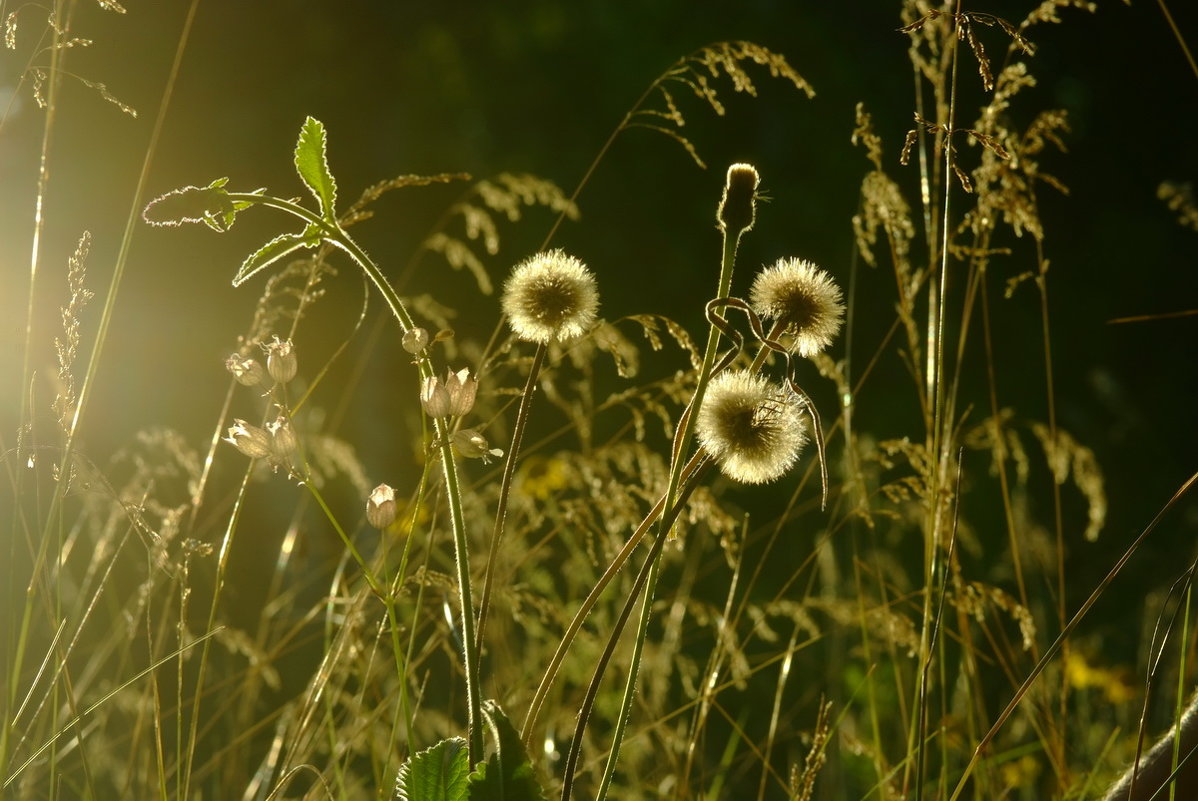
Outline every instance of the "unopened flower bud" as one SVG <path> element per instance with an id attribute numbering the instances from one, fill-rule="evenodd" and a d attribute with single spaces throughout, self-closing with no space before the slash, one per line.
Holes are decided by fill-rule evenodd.
<path id="1" fill-rule="evenodd" d="M 412 328 L 405 332 L 402 338 L 402 346 L 404 350 L 411 354 L 416 354 L 424 350 L 430 340 L 428 332 L 421 327 Z"/>
<path id="2" fill-rule="evenodd" d="M 451 442 L 455 450 L 464 458 L 475 459 L 479 458 L 483 459 L 484 463 L 489 461 L 491 457 L 499 458 L 503 456 L 503 449 L 491 449 L 485 437 L 475 428 L 456 430 L 451 436 Z"/>
<path id="3" fill-rule="evenodd" d="M 266 427 L 272 438 L 272 458 L 276 466 L 289 467 L 292 463 L 292 459 L 298 448 L 297 438 L 287 419 L 281 416 L 272 423 L 268 423 Z"/>
<path id="4" fill-rule="evenodd" d="M 395 498 L 395 490 L 387 484 L 380 484 L 369 495 L 366 507 L 366 514 L 369 524 L 376 529 L 385 529 L 395 521 L 397 514 L 397 506 Z"/>
<path id="5" fill-rule="evenodd" d="M 267 352 L 267 370 L 271 378 L 277 383 L 284 384 L 295 378 L 297 370 L 297 360 L 291 340 L 280 340 L 275 336 L 274 341 L 265 345 Z"/>
<path id="6" fill-rule="evenodd" d="M 228 436 L 224 439 L 235 447 L 244 455 L 254 459 L 269 457 L 272 453 L 273 438 L 269 432 L 240 419 L 235 419 L 234 425 L 228 428 Z"/>
<path id="7" fill-rule="evenodd" d="M 423 383 L 420 397 L 423 408 L 430 417 L 439 418 L 465 415 L 473 408 L 478 384 L 477 378 L 470 377 L 468 369 L 464 368 L 456 373 L 449 371 L 444 379 L 429 377 Z"/>
<path id="8" fill-rule="evenodd" d="M 256 386 L 270 383 L 270 378 L 266 369 L 256 360 L 251 357 L 244 357 L 239 354 L 235 353 L 226 358 L 225 367 L 233 376 L 238 383 L 247 386 Z"/>
<path id="9" fill-rule="evenodd" d="M 754 223 L 756 190 L 759 182 L 759 175 L 755 167 L 749 164 L 739 163 L 730 166 L 727 173 L 726 183 L 722 198 L 717 211 L 717 216 L 721 229 L 726 232 L 737 234 L 751 229 Z"/>

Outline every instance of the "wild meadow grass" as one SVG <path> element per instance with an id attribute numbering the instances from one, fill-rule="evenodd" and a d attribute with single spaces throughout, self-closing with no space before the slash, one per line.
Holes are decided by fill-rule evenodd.
<path id="1" fill-rule="evenodd" d="M 695 133 L 772 82 L 808 105 L 816 93 L 791 56 L 749 41 L 714 42 L 681 57 L 647 84 L 571 187 L 523 172 L 401 174 L 361 187 L 339 178 L 339 131 L 313 116 L 297 119 L 289 185 L 259 187 L 252 176 L 195 174 L 179 185 L 157 185 L 152 167 L 198 4 L 191 4 L 158 108 L 144 111 L 149 139 L 124 226 L 98 266 L 94 230 L 48 246 L 45 216 L 54 214 L 56 117 L 80 85 L 119 113 L 135 113 L 115 88 L 71 72 L 77 5 L 4 7 L 8 60 L 22 65 L 17 93 L 43 116 L 25 266 L 5 264 L 9 297 L 23 298 L 4 418 L 0 780 L 5 798 L 362 799 L 1006 799 L 1193 798 L 1198 719 L 1187 706 L 1194 674 L 1190 551 L 1158 577 L 1167 594 L 1144 620 L 1143 660 L 1114 659 L 1086 632 L 1089 611 L 1118 597 L 1120 573 L 1162 522 L 1171 526 L 1198 473 L 1144 501 L 1138 532 L 1123 532 L 1093 587 L 1074 578 L 1069 554 L 1107 534 L 1110 494 L 1095 447 L 1063 426 L 1053 343 L 1082 334 L 1053 325 L 1056 299 L 1085 277 L 1056 268 L 1071 244 L 1045 228 L 1043 199 L 1064 193 L 1068 114 L 1036 105 L 1037 34 L 1095 10 L 1090 3 L 1048 0 L 1009 20 L 968 4 L 906 1 L 875 21 L 907 46 L 912 127 L 903 138 L 882 135 L 865 101 L 843 125 L 860 158 L 843 177 L 861 188 L 852 218 L 825 220 L 852 241 L 841 264 L 815 264 L 766 202 L 804 189 L 774 182 L 752 160 L 710 165 Z M 157 226 L 191 244 L 257 237 L 225 270 L 231 298 L 256 298 L 222 354 L 194 370 L 206 396 L 219 375 L 219 402 L 183 427 L 170 407 L 111 452 L 89 446 L 98 383 L 119 372 L 130 393 L 155 393 L 155 369 L 109 343 L 132 244 Z M 657 147 L 713 174 L 707 214 L 670 235 L 708 243 L 683 294 L 702 296 L 685 325 L 647 291 L 629 313 L 610 311 L 605 296 L 654 267 L 641 253 L 604 265 L 563 243 L 570 226 L 654 226 L 655 220 L 588 218 L 585 191 L 616 156 L 614 144 L 647 129 Z M 371 256 L 394 197 L 434 207 L 430 226 L 397 264 Z M 1198 213 L 1186 185 L 1162 183 L 1160 212 L 1193 228 Z M 788 246 L 754 264 L 742 253 L 764 231 Z M 541 244 L 511 259 L 502 243 L 527 231 Z M 206 312 L 177 296 L 162 302 L 186 320 Z M 1030 409 L 1009 402 L 1012 385 L 1036 387 Z M 1175 721 L 1142 769 L 1124 772 Z M 436 264 L 451 292 L 421 279 Z"/>

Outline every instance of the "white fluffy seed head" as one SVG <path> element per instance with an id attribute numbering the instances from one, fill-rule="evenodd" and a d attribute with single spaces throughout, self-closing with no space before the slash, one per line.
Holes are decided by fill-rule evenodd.
<path id="1" fill-rule="evenodd" d="M 743 370 L 722 372 L 709 383 L 696 423 L 696 432 L 701 445 L 718 464 L 725 475 L 737 481 L 753 484 L 767 483 L 780 477 L 794 465 L 807 439 L 805 421 L 793 396 L 782 387 L 759 375 Z"/>
<path id="2" fill-rule="evenodd" d="M 783 258 L 759 273 L 750 289 L 750 301 L 756 313 L 763 318 L 784 324 L 790 339 L 790 349 L 804 358 L 815 355 L 831 344 L 842 324 L 844 313 L 841 290 L 828 274 L 812 263 L 798 258 Z"/>
<path id="3" fill-rule="evenodd" d="M 516 266 L 504 286 L 502 308 L 515 335 L 527 341 L 542 343 L 568 340 L 582 334 L 594 324 L 598 307 L 598 293 L 594 276 L 580 260 L 558 249 L 534 255 Z"/>

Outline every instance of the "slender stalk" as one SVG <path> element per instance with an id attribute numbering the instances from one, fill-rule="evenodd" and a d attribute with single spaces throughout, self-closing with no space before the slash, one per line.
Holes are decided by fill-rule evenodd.
<path id="1" fill-rule="evenodd" d="M 561 801 L 569 801 L 586 726 L 605 672 L 634 606 L 651 575 L 657 572 L 662 548 L 669 537 L 668 532 L 694 489 L 709 462 L 704 458 L 679 492 L 676 502 L 658 521 L 656 537 L 609 637 L 607 644 L 600 658 L 581 707 L 564 770 Z M 646 592 L 644 599 L 645 606 L 651 602 L 651 596 Z M 613 745 L 613 752 L 617 751 L 619 744 L 618 740 Z"/>
<path id="2" fill-rule="evenodd" d="M 450 439 L 451 430 L 446 420 L 436 419 L 434 423 L 435 438 L 442 464 L 453 535 L 463 633 L 463 655 L 467 690 L 469 761 L 472 768 L 481 758 L 483 749 L 479 689 L 478 653 L 470 575 L 469 556 L 456 462 Z M 229 200 L 263 205 L 290 213 L 320 230 L 323 241 L 344 251 L 362 270 L 379 291 L 404 333 L 416 327 L 415 323 L 403 302 L 377 265 L 340 226 L 293 202 L 275 197 L 250 193 L 228 193 Z M 421 379 L 431 378 L 434 374 L 431 361 L 425 351 L 416 356 Z"/>
<path id="3" fill-rule="evenodd" d="M 665 499 L 663 495 L 652 508 L 598 580 L 582 603 L 561 639 L 534 694 L 521 729 L 521 737 L 527 748 L 531 750 L 533 730 L 549 690 L 574 639 L 604 590 L 619 571 L 659 518 L 665 506 Z M 703 457 L 701 453 L 694 455 L 683 470 L 683 480 L 684 484 L 699 466 Z"/>
<path id="4" fill-rule="evenodd" d="M 502 477 L 495 519 L 484 576 L 482 595 L 479 606 L 476 650 L 481 654 L 492 590 L 495 564 L 498 557 L 500 543 L 505 529 L 507 507 L 516 464 L 533 395 L 535 391 L 546 351 L 546 344 L 542 342 L 537 345 L 521 399 Z"/>
<path id="5" fill-rule="evenodd" d="M 647 565 L 646 581 L 647 585 L 641 609 L 632 657 L 612 740 L 612 744 L 597 800 L 604 801 L 618 757 L 636 687 L 640 664 L 652 610 L 659 570 L 660 547 L 651 565 Z M 714 324 L 709 327 L 708 337 L 694 395 L 689 406 L 689 414 L 684 415 L 681 430 L 674 442 L 669 481 L 665 496 L 667 509 L 671 508 L 681 474 L 683 457 L 689 450 L 695 425 L 716 360 L 721 336 L 720 327 Z M 720 270 L 716 298 L 729 297 L 736 252 L 740 236 L 752 224 L 751 219 L 745 227 L 722 226 L 724 237 Z M 665 540 L 670 530 L 663 517 L 658 524 L 657 541 Z M 595 687 L 602 675 L 605 663 L 601 662 L 594 680 Z M 585 716 L 580 714 L 579 736 L 575 740 L 580 740 Z M 568 801 L 568 785 L 563 791 L 563 801 Z M 640 588 L 635 586 L 630 603 Z"/>

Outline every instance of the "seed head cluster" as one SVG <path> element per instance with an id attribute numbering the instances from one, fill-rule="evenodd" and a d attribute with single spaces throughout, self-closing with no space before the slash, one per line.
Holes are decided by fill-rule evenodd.
<path id="1" fill-rule="evenodd" d="M 825 272 L 812 263 L 798 258 L 783 258 L 757 275 L 750 291 L 750 302 L 757 314 L 763 318 L 783 323 L 791 339 L 790 350 L 805 358 L 819 353 L 833 341 L 842 324 L 844 313 L 841 290 Z"/>
<path id="2" fill-rule="evenodd" d="M 696 423 L 697 436 L 704 450 L 716 460 L 725 475 L 739 482 L 757 484 L 770 482 L 785 474 L 795 463 L 807 439 L 805 422 L 793 398 L 785 389 L 763 377 L 745 370 L 722 372 L 709 383 Z"/>
<path id="3" fill-rule="evenodd" d="M 505 284 L 501 306 L 514 333 L 522 340 L 541 343 L 569 340 L 582 334 L 594 324 L 598 307 L 598 293 L 594 276 L 580 260 L 558 249 L 534 255 L 516 266 Z"/>

